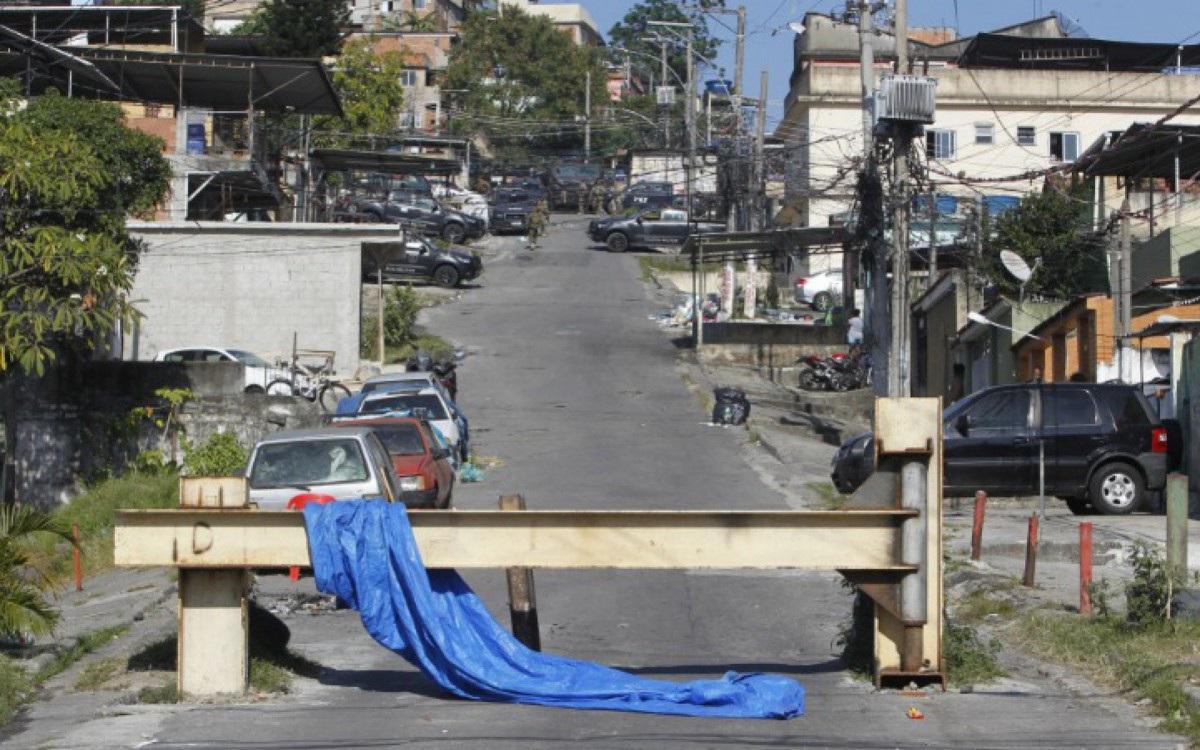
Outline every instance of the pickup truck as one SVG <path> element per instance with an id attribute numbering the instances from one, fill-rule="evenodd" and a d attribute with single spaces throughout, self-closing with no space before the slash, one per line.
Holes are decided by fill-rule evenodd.
<path id="1" fill-rule="evenodd" d="M 391 222 L 413 226 L 428 236 L 436 236 L 454 244 L 461 244 L 467 239 L 480 237 L 485 233 L 487 226 L 486 220 L 441 206 L 433 197 L 408 193 L 403 191 L 393 191 L 385 201 L 358 198 L 352 199 L 339 215 L 343 220 L 373 223 Z"/>
<path id="2" fill-rule="evenodd" d="M 724 223 L 689 221 L 686 212 L 678 209 L 644 210 L 634 215 L 592 220 L 588 225 L 588 235 L 593 241 L 605 244 L 611 252 L 623 252 L 631 248 L 646 248 L 675 244 L 682 245 L 692 234 L 712 234 L 725 232 Z"/>
<path id="3" fill-rule="evenodd" d="M 529 217 L 533 212 L 539 198 L 533 193 L 522 188 L 500 187 L 493 190 L 488 197 L 490 220 L 493 233 L 510 232 L 524 233 L 528 231 Z"/>

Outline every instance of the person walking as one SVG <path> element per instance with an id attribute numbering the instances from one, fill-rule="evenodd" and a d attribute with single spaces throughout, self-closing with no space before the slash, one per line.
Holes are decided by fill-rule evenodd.
<path id="1" fill-rule="evenodd" d="M 864 329 L 864 323 L 861 316 L 861 312 L 857 307 L 851 310 L 851 315 L 847 321 L 847 343 L 851 346 L 861 346 L 863 341 Z"/>
<path id="2" fill-rule="evenodd" d="M 545 200 L 541 200 L 536 205 L 529 218 L 529 224 L 528 233 L 530 250 L 535 250 L 538 245 L 540 237 L 545 233 L 549 218 L 549 211 Z"/>

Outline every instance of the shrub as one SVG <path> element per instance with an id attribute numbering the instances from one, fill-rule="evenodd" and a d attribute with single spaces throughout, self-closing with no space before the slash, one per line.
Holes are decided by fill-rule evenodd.
<path id="1" fill-rule="evenodd" d="M 1133 548 L 1131 558 L 1133 578 L 1125 587 L 1128 621 L 1140 627 L 1169 620 L 1171 616 L 1173 594 L 1184 584 L 1181 577 L 1170 572 L 1161 553 L 1143 542 L 1136 542 Z"/>
<path id="2" fill-rule="evenodd" d="M 198 447 L 186 443 L 184 460 L 183 473 L 189 476 L 230 476 L 244 468 L 248 460 L 248 454 L 246 450 L 231 433 L 218 433 L 213 435 L 203 444 Z"/>

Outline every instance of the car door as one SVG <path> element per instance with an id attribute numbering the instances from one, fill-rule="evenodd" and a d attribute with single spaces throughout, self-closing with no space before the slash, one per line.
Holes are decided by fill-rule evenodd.
<path id="1" fill-rule="evenodd" d="M 1090 457 L 1103 446 L 1106 440 L 1105 429 L 1101 422 L 1098 406 L 1087 388 L 1071 385 L 1045 385 L 1040 388 L 1041 396 L 1041 435 L 1045 442 L 1046 487 L 1049 494 L 1071 497 L 1082 497 L 1086 490 Z"/>
<path id="2" fill-rule="evenodd" d="M 664 209 L 662 213 L 662 219 L 659 225 L 659 233 L 664 242 L 668 242 L 681 245 L 686 239 L 689 227 L 686 213 L 678 210 L 670 209 Z"/>
<path id="3" fill-rule="evenodd" d="M 1026 494 L 1035 481 L 1036 448 L 1030 426 L 1032 403 L 1030 391 L 1025 388 L 1007 388 L 983 394 L 944 426 L 944 483 L 948 493 L 962 495 L 981 490 L 998 494 Z"/>

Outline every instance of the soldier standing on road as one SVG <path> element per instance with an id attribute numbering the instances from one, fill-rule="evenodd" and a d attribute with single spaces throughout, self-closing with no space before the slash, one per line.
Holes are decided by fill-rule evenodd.
<path id="1" fill-rule="evenodd" d="M 601 214 L 603 199 L 606 185 L 602 181 L 591 184 L 588 192 L 587 211 L 592 214 Z"/>
<path id="2" fill-rule="evenodd" d="M 539 238 L 544 234 L 549 218 L 549 212 L 545 200 L 541 200 L 537 204 L 534 209 L 529 218 L 529 227 L 528 231 L 529 241 L 529 249 L 533 250 L 537 248 Z"/>

